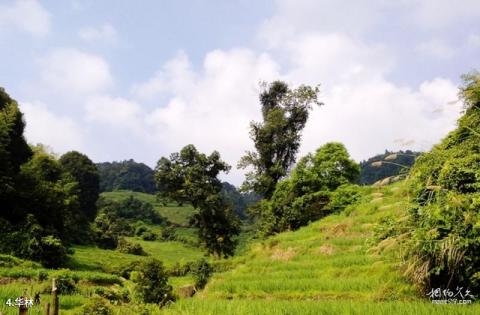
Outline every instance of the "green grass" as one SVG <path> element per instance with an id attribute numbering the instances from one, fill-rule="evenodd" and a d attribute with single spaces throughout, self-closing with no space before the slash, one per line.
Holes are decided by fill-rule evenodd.
<path id="1" fill-rule="evenodd" d="M 384 216 L 403 217 L 409 204 L 401 182 L 390 186 L 379 188 L 363 187 L 364 196 L 360 204 L 346 209 L 343 213 L 329 216 L 296 231 L 282 233 L 264 240 L 253 240 L 251 227 L 244 227 L 244 232 L 240 237 L 241 247 L 237 250 L 238 255 L 230 259 L 210 260 L 216 272 L 205 289 L 192 298 L 182 299 L 163 309 L 150 305 L 123 304 L 114 306 L 114 315 L 138 314 L 148 309 L 148 314 L 348 314 L 420 314 L 480 314 L 480 304 L 468 305 L 436 305 L 419 296 L 415 289 L 404 277 L 397 257 L 390 251 L 371 250 L 371 241 L 374 226 Z M 115 251 L 77 245 L 69 266 L 76 278 L 81 279 L 77 284 L 78 292 L 72 295 L 60 296 L 61 314 L 76 314 L 98 286 L 109 288 L 120 287 L 132 291 L 133 283 L 111 273 L 134 261 L 143 260 L 147 257 L 125 254 Z M 30 262 L 0 255 L 0 276 L 11 278 L 12 283 L 0 284 L 0 302 L 19 296 L 26 289 L 30 295 L 48 286 L 57 271 L 48 270 Z M 138 238 L 129 238 L 130 241 L 140 243 L 149 256 L 162 260 L 167 268 L 198 259 L 204 255 L 204 249 L 178 242 L 144 241 Z M 176 291 L 181 286 L 194 283 L 191 274 L 181 277 L 171 277 L 169 281 Z M 190 228 L 177 228 L 177 235 L 195 240 L 195 230 Z M 7 314 L 17 314 L 18 310 L 0 304 L 0 312 Z M 126 196 L 125 192 L 112 192 L 112 198 L 122 198 Z M 39 271 L 48 274 L 48 280 L 38 281 Z M 40 307 L 35 307 L 28 314 L 43 315 Z M 42 293 L 42 302 L 49 300 L 49 296 Z M 160 227 L 152 225 L 153 231 L 160 233 Z M 150 195 L 142 194 L 142 198 L 155 198 Z"/>
<path id="2" fill-rule="evenodd" d="M 171 203 L 165 206 L 158 201 L 155 195 L 151 194 L 122 190 L 117 191 L 109 192 L 104 192 L 100 195 L 108 200 L 119 201 L 124 200 L 130 196 L 134 196 L 136 198 L 145 202 L 151 203 L 154 207 L 161 215 L 165 217 L 171 222 L 178 225 L 184 226 L 188 226 L 189 218 L 194 210 L 192 206 L 188 205 L 183 206 L 179 206 L 175 203 Z"/>
<path id="3" fill-rule="evenodd" d="M 162 311 L 167 314 L 437 314 L 477 314 L 480 310 L 480 306 L 432 305 L 428 300 L 420 298 L 414 287 L 404 278 L 397 258 L 390 252 L 373 253 L 370 248 L 369 240 L 373 235 L 373 228 L 380 218 L 387 216 L 402 217 L 409 205 L 401 182 L 391 186 L 381 188 L 363 187 L 364 196 L 361 203 L 339 214 L 329 216 L 296 231 L 281 233 L 266 240 L 253 243 L 243 256 L 232 259 L 233 268 L 229 271 L 215 275 L 204 290 L 194 298 L 181 301 Z"/>
<path id="4" fill-rule="evenodd" d="M 151 241 L 145 241 L 135 238 L 129 238 L 132 242 L 140 243 L 149 256 L 140 256 L 121 253 L 115 250 L 107 250 L 89 246 L 75 246 L 73 255 L 69 266 L 71 269 L 87 271 L 93 271 L 114 272 L 127 265 L 135 261 L 143 260 L 149 257 L 153 257 L 163 261 L 167 268 L 173 266 L 177 261 L 179 263 L 196 260 L 203 256 L 203 249 L 196 247 L 188 246 L 182 243 L 174 241 L 169 242 Z"/>

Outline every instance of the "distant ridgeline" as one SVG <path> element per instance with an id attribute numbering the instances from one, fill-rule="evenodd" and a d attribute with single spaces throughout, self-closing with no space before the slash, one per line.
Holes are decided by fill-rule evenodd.
<path id="1" fill-rule="evenodd" d="M 100 177 L 100 188 L 101 192 L 119 190 L 130 190 L 138 192 L 151 193 L 155 193 L 156 189 L 154 178 L 154 171 L 148 166 L 142 163 L 137 163 L 132 159 L 119 162 L 111 162 L 97 163 L 96 165 L 98 169 Z"/>
<path id="2" fill-rule="evenodd" d="M 221 194 L 225 201 L 231 205 L 234 211 L 240 218 L 244 219 L 247 217 L 246 210 L 247 208 L 261 199 L 260 196 L 253 193 L 242 193 L 237 190 L 235 186 L 227 182 L 222 182 L 222 190 Z"/>
<path id="3" fill-rule="evenodd" d="M 415 158 L 421 154 L 421 152 L 409 151 L 411 150 L 393 152 L 386 150 L 384 154 L 380 154 L 370 158 L 368 160 L 360 162 L 361 169 L 359 183 L 363 185 L 369 185 L 388 177 L 397 175 L 411 167 L 415 163 Z M 382 161 L 380 165 L 372 163 Z M 386 160 L 385 159 L 389 156 L 391 157 Z"/>
<path id="4" fill-rule="evenodd" d="M 128 190 L 154 194 L 156 191 L 156 186 L 154 178 L 154 171 L 148 166 L 142 163 L 138 163 L 132 159 L 119 162 L 105 162 L 96 164 L 100 177 L 100 191 L 105 192 L 119 190 Z M 246 208 L 260 199 L 252 193 L 246 194 L 240 193 L 235 186 L 223 181 L 223 186 L 222 195 L 227 202 L 230 203 L 234 211 L 242 218 L 246 218 Z"/>

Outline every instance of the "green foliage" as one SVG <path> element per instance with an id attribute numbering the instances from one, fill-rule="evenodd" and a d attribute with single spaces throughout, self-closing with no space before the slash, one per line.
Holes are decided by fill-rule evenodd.
<path id="1" fill-rule="evenodd" d="M 345 184 L 340 186 L 334 191 L 330 195 L 330 200 L 326 208 L 329 212 L 336 213 L 343 211 L 347 206 L 353 205 L 359 201 L 361 194 L 360 187 L 356 185 L 350 184 Z"/>
<path id="2" fill-rule="evenodd" d="M 310 154 L 300 160 L 289 178 L 279 181 L 270 200 L 264 200 L 256 207 L 252 209 L 253 214 L 258 218 L 257 222 L 259 233 L 264 236 L 288 230 L 295 230 L 311 221 L 316 220 L 332 212 L 340 211 L 350 203 L 354 202 L 357 196 L 356 187 L 347 185 L 356 181 L 359 173 L 359 166 L 349 156 L 344 146 L 339 143 L 327 143 L 316 151 L 315 155 Z M 340 187 L 339 191 L 334 193 Z"/>
<path id="3" fill-rule="evenodd" d="M 47 232 L 40 226 L 33 215 L 28 214 L 23 225 L 12 226 L 6 220 L 0 232 L 2 236 L 2 242 L 0 246 L 0 250 L 5 253 L 9 253 L 14 255 L 20 257 L 40 262 L 43 266 L 50 268 L 57 268 L 61 266 L 66 262 L 67 254 L 67 250 L 60 239 L 52 235 L 46 235 Z"/>
<path id="4" fill-rule="evenodd" d="M 51 235 L 41 238 L 38 250 L 36 250 L 34 255 L 38 257 L 36 260 L 40 262 L 44 266 L 48 268 L 57 268 L 65 264 L 67 257 L 67 250 L 63 245 L 61 240 Z"/>
<path id="5" fill-rule="evenodd" d="M 194 277 L 195 283 L 195 287 L 198 289 L 203 289 L 207 283 L 211 275 L 212 275 L 213 269 L 206 259 L 202 258 L 202 259 L 193 264 L 191 268 L 191 271 Z"/>
<path id="6" fill-rule="evenodd" d="M 161 229 L 161 238 L 165 241 L 172 241 L 176 239 L 176 232 L 174 227 L 172 226 L 167 226 Z"/>
<path id="7" fill-rule="evenodd" d="M 62 270 L 53 275 L 54 279 L 55 277 L 55 282 L 57 289 L 57 293 L 63 295 L 67 295 L 75 293 L 77 291 L 77 287 L 76 285 L 79 280 L 80 279 L 74 275 L 76 274 L 74 274 L 68 270 Z M 48 292 L 50 292 L 51 288 L 49 283 L 48 286 Z"/>
<path id="8" fill-rule="evenodd" d="M 3 88 L 0 87 L 0 205 L 1 203 L 0 217 L 19 220 L 17 213 L 21 208 L 17 203 L 18 191 L 18 186 L 21 182 L 18 177 L 21 165 L 29 160 L 32 154 L 31 150 L 27 144 L 23 134 L 25 126 L 22 114 L 19 109 L 16 101 L 10 98 Z"/>
<path id="9" fill-rule="evenodd" d="M 128 290 L 119 286 L 113 286 L 115 287 L 107 288 L 101 287 L 97 287 L 94 289 L 94 293 L 99 296 L 107 300 L 111 303 L 113 304 L 122 303 L 127 303 L 130 301 L 129 294 Z"/>
<path id="10" fill-rule="evenodd" d="M 95 241 L 97 245 L 101 248 L 109 249 L 113 249 L 117 247 L 118 243 L 118 238 L 121 236 L 128 236 L 133 234 L 133 229 L 129 223 L 124 219 L 117 216 L 114 210 L 109 207 L 104 207 L 97 216 L 93 224 L 93 229 L 95 237 Z"/>
<path id="11" fill-rule="evenodd" d="M 147 255 L 140 244 L 130 242 L 123 238 L 120 238 L 118 241 L 117 250 L 122 253 L 131 254 L 136 255 L 143 256 Z"/>
<path id="12" fill-rule="evenodd" d="M 209 156 L 198 152 L 193 145 L 187 145 L 178 153 L 171 154 L 170 159 L 163 157 L 158 161 L 155 175 L 160 197 L 167 198 L 180 202 L 189 202 L 197 211 L 192 217 L 191 224 L 198 229 L 199 239 L 203 242 L 210 253 L 226 256 L 233 254 L 235 243 L 233 237 L 239 233 L 239 228 L 235 218 L 225 203 L 220 194 L 222 187 L 221 183 L 217 177 L 219 173 L 228 171 L 230 167 L 221 160 L 219 153 L 215 151 Z"/>
<path id="13" fill-rule="evenodd" d="M 153 241 L 157 239 L 157 235 L 151 231 L 145 231 L 145 232 L 141 234 L 141 236 L 142 240 L 149 241 Z"/>
<path id="14" fill-rule="evenodd" d="M 80 315 L 112 315 L 113 311 L 111 307 L 106 300 L 100 297 L 94 297 L 90 298 L 88 303 L 83 306 Z"/>
<path id="15" fill-rule="evenodd" d="M 360 169 L 361 167 L 359 183 L 363 185 L 369 185 L 388 177 L 395 176 L 406 173 L 410 167 L 414 164 L 415 160 L 421 153 L 408 150 L 395 152 L 386 150 L 384 154 L 379 154 L 364 161 L 360 162 Z M 380 165 L 372 164 L 379 161 L 385 161 L 388 163 L 381 163 Z"/>
<path id="16" fill-rule="evenodd" d="M 104 192 L 108 191 L 123 190 L 129 190 L 138 192 L 151 193 L 149 194 L 155 193 L 156 188 L 154 178 L 154 173 L 152 169 L 143 163 L 138 163 L 131 159 L 119 162 L 113 162 L 97 163 L 96 165 L 99 171 L 100 179 L 100 191 Z"/>
<path id="17" fill-rule="evenodd" d="M 395 234 L 404 241 L 407 258 L 407 273 L 420 289 L 440 287 L 454 289 L 458 286 L 468 287 L 474 292 L 480 291 L 480 282 L 477 275 L 480 269 L 480 258 L 478 254 L 480 247 L 480 100 L 480 82 L 478 75 L 468 76 L 461 93 L 464 98 L 466 110 L 464 115 L 458 122 L 458 128 L 452 132 L 438 145 L 429 152 L 421 155 L 417 160 L 409 175 L 409 189 L 417 204 L 410 209 L 408 218 L 396 227 Z"/>
<path id="18" fill-rule="evenodd" d="M 238 191 L 236 187 L 232 185 L 227 182 L 222 182 L 222 186 L 221 195 L 226 204 L 236 213 L 238 217 L 242 219 L 246 219 L 247 215 L 247 208 L 255 204 L 262 198 L 258 195 L 253 192 L 242 192 Z"/>
<path id="19" fill-rule="evenodd" d="M 241 168 L 253 167 L 253 171 L 247 173 L 243 187 L 244 191 L 253 191 L 268 199 L 273 195 L 277 183 L 282 177 L 286 176 L 289 169 L 295 161 L 301 138 L 301 132 L 306 123 L 312 104 L 322 105 L 317 99 L 319 91 L 318 87 L 301 86 L 294 90 L 290 89 L 286 83 L 279 81 L 275 81 L 268 85 L 265 82 L 260 98 L 263 119 L 262 123 L 252 122 L 250 126 L 250 137 L 254 143 L 256 152 L 247 152 L 237 165 Z"/>
<path id="20" fill-rule="evenodd" d="M 162 306 L 169 302 L 174 300 L 172 288 L 168 283 L 168 276 L 163 266 L 162 262 L 153 258 L 145 261 L 140 264 L 136 272 L 132 278 L 135 284 L 135 291 L 144 303 L 154 303 Z"/>
<path id="21" fill-rule="evenodd" d="M 156 224 L 166 223 L 166 219 L 161 216 L 154 208 L 150 202 L 140 200 L 132 195 L 129 195 L 128 197 L 119 201 L 115 201 L 109 200 L 102 198 L 99 200 L 98 205 L 101 208 L 107 208 L 111 211 L 115 213 L 116 216 L 126 219 L 139 220 Z"/>
<path id="22" fill-rule="evenodd" d="M 74 179 L 78 184 L 80 209 L 89 221 L 93 221 L 97 213 L 96 203 L 99 196 L 99 176 L 98 171 L 94 163 L 85 155 L 76 151 L 70 151 L 61 156 L 59 161 L 63 169 L 67 172 L 72 175 Z"/>

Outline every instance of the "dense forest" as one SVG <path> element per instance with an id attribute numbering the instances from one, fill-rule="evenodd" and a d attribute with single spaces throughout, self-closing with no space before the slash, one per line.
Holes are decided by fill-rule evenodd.
<path id="1" fill-rule="evenodd" d="M 156 191 L 156 187 L 154 179 L 154 171 L 148 166 L 142 163 L 138 163 L 131 159 L 126 161 L 116 162 L 105 162 L 96 164 L 100 178 L 100 188 L 101 192 L 119 190 L 129 190 L 138 192 L 153 193 Z"/>

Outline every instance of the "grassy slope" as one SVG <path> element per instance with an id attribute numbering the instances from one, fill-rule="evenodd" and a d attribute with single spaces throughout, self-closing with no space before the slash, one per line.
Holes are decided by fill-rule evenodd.
<path id="1" fill-rule="evenodd" d="M 414 289 L 402 276 L 397 260 L 389 254 L 376 254 L 369 251 L 368 240 L 371 236 L 374 225 L 380 217 L 392 215 L 398 217 L 405 213 L 408 203 L 403 191 L 401 183 L 383 188 L 365 188 L 365 197 L 361 204 L 347 210 L 342 214 L 329 216 L 297 231 L 280 234 L 260 243 L 254 244 L 244 257 L 235 258 L 238 264 L 233 270 L 215 276 L 204 291 L 194 298 L 180 301 L 163 312 L 170 314 L 435 314 L 480 314 L 480 306 L 434 305 L 423 299 L 417 297 Z"/>
<path id="2" fill-rule="evenodd" d="M 134 261 L 142 260 L 148 257 L 154 257 L 162 260 L 168 269 L 177 263 L 181 264 L 197 260 L 204 255 L 204 249 L 174 241 L 165 242 L 161 241 L 144 241 L 138 238 L 128 238 L 134 242 L 139 243 L 150 256 L 139 256 L 124 254 L 114 250 L 106 250 L 89 246 L 75 246 L 68 266 L 77 277 L 82 280 L 78 285 L 79 292 L 73 295 L 60 296 L 61 314 L 75 313 L 82 305 L 86 303 L 95 286 L 101 286 L 108 287 L 116 283 L 131 287 L 131 282 L 126 282 L 112 273 Z M 39 292 L 50 285 L 50 280 L 39 281 L 38 276 L 40 271 L 47 273 L 49 278 L 54 277 L 56 271 L 44 269 L 37 264 L 26 261 L 18 260 L 13 264 L 17 266 L 4 266 L 0 261 L 0 279 L 9 279 L 0 284 L 0 314 L 18 314 L 18 310 L 13 307 L 9 307 L 4 304 L 8 298 L 14 299 L 27 290 L 28 295 L 33 296 L 35 292 Z M 127 191 L 115 191 L 101 194 L 107 198 L 114 200 L 121 200 L 132 195 L 144 201 L 152 203 L 157 210 L 171 221 L 179 225 L 187 225 L 188 217 L 193 210 L 190 206 L 180 207 L 173 205 L 163 206 L 157 202 L 154 195 Z M 194 244 L 197 239 L 195 233 L 195 229 L 184 227 L 176 227 L 176 234 Z M 170 278 L 170 282 L 175 288 L 185 284 L 193 283 L 191 276 Z M 28 314 L 43 314 L 42 306 L 35 306 Z M 152 225 L 150 226 L 157 234 L 162 230 L 159 226 Z M 48 294 L 41 294 L 42 302 L 49 300 Z M 123 311 L 119 307 L 116 311 Z M 126 314 L 132 311 L 127 309 Z"/>
<path id="3" fill-rule="evenodd" d="M 114 201 L 120 201 L 127 198 L 132 195 L 138 199 L 147 202 L 151 203 L 158 212 L 163 216 L 173 223 L 184 226 L 188 224 L 188 217 L 193 213 L 193 209 L 190 205 L 182 206 L 177 206 L 176 204 L 172 203 L 165 206 L 158 202 L 155 195 L 145 193 L 129 191 L 119 190 L 120 191 L 106 192 L 102 193 L 101 196 Z"/>

